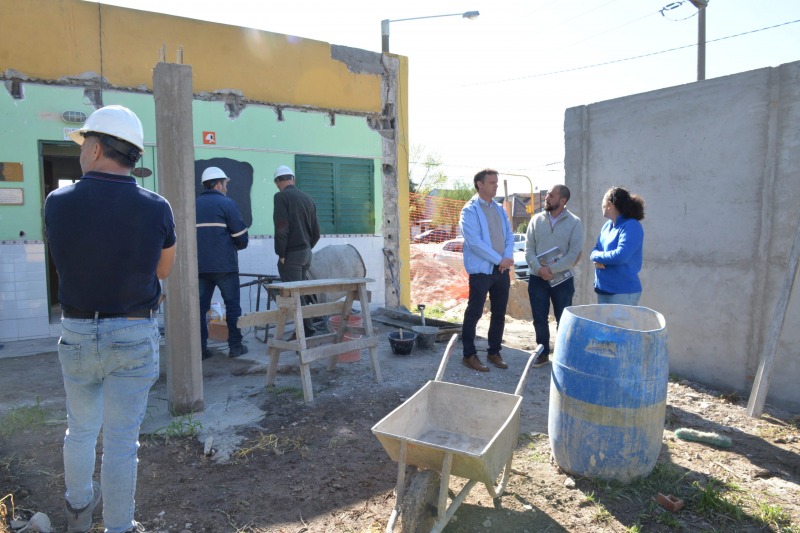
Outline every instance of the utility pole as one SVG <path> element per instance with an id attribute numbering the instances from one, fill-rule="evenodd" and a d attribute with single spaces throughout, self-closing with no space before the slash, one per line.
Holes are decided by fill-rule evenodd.
<path id="1" fill-rule="evenodd" d="M 698 45 L 697 68 L 697 81 L 705 80 L 705 63 L 706 23 L 706 9 L 708 5 L 708 0 L 689 0 L 698 10 Z"/>

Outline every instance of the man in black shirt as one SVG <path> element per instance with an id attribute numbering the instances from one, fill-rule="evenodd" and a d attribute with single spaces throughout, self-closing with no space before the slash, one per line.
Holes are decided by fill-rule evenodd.
<path id="1" fill-rule="evenodd" d="M 280 166 L 275 170 L 274 181 L 279 190 L 274 197 L 273 219 L 275 228 L 275 252 L 278 257 L 278 271 L 282 282 L 299 281 L 305 280 L 311 264 L 312 250 L 319 240 L 320 231 L 316 213 L 316 207 L 310 196 L 295 187 L 295 177 L 292 169 L 287 166 Z M 315 331 L 309 318 L 304 321 L 305 337 L 312 336 Z M 305 303 L 309 303 L 308 296 Z"/>

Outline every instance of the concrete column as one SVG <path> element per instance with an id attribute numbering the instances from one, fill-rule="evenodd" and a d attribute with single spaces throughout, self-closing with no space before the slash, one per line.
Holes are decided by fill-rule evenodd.
<path id="1" fill-rule="evenodd" d="M 169 410 L 175 416 L 204 410 L 199 319 L 198 268 L 197 262 L 192 105 L 192 70 L 189 65 L 162 63 L 156 65 L 153 78 L 153 91 L 155 103 L 159 192 L 170 202 L 174 212 L 178 241 L 175 267 L 165 283 L 165 303 L 166 353 L 162 354 L 167 364 L 167 383 Z"/>

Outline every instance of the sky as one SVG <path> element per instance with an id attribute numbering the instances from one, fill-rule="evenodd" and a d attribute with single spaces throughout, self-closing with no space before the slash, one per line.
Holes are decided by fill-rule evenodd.
<path id="1" fill-rule="evenodd" d="M 409 57 L 409 133 L 411 145 L 417 148 L 410 155 L 412 176 L 420 177 L 425 170 L 414 164 L 429 154 L 441 160 L 446 177 L 471 184 L 474 173 L 486 167 L 498 169 L 510 192 L 530 192 L 531 186 L 543 190 L 563 181 L 564 138 L 563 127 L 565 109 L 697 81 L 698 11 L 689 0 L 343 0 L 335 3 L 328 0 L 105 0 L 101 3 L 275 32 L 378 52 L 381 48 L 381 21 L 479 11 L 481 15 L 473 21 L 456 15 L 390 23 L 390 51 Z M 706 80 L 800 60 L 800 0 L 709 0 L 706 10 Z"/>

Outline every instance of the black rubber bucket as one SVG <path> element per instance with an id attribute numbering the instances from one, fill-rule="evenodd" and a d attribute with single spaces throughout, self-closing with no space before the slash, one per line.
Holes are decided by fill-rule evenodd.
<path id="1" fill-rule="evenodd" d="M 391 348 L 395 355 L 406 355 L 410 354 L 414 345 L 417 336 L 415 333 L 403 332 L 401 340 L 399 332 L 389 332 L 388 336 Z"/>

